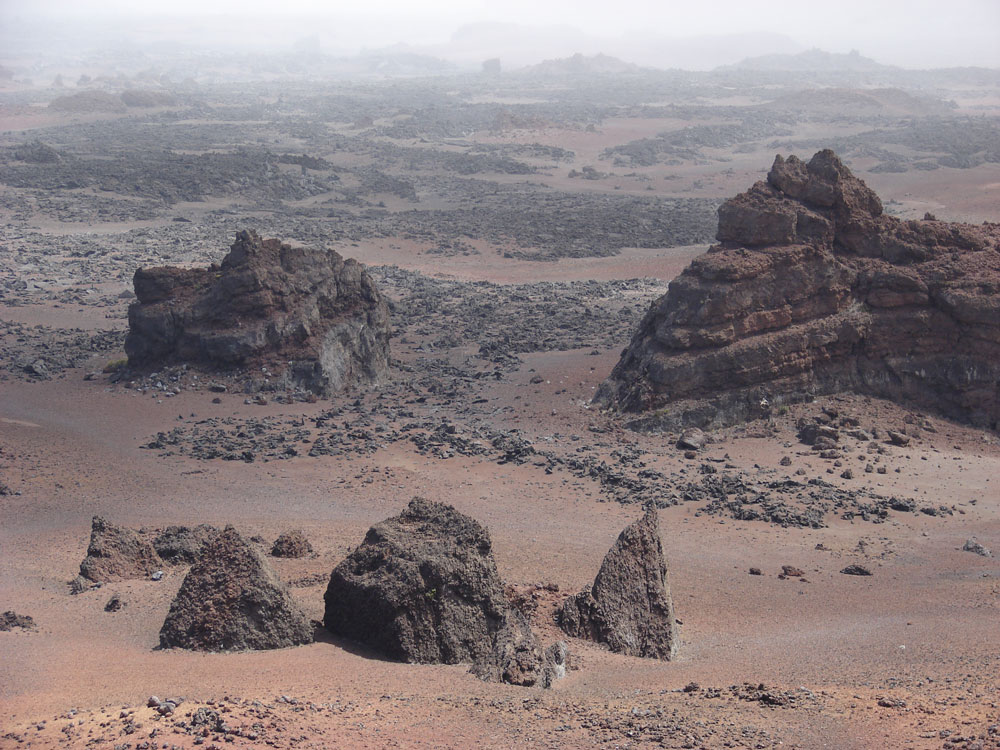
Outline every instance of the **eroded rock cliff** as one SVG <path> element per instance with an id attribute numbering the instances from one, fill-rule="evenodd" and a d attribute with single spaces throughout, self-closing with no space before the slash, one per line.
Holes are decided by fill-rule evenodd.
<path id="1" fill-rule="evenodd" d="M 140 268 L 133 279 L 137 301 L 129 308 L 129 333 L 124 345 L 131 367 L 155 367 L 164 364 L 188 363 L 205 369 L 222 371 L 246 367 L 267 367 L 282 384 L 327 395 L 352 385 L 378 382 L 388 365 L 389 309 L 365 269 L 354 259 L 344 259 L 334 251 L 293 247 L 274 239 L 263 239 L 252 232 L 240 232 L 221 265 L 195 269 L 170 267 Z"/>
<path id="2" fill-rule="evenodd" d="M 828 149 L 805 163 L 794 156 L 777 157 L 767 178 L 719 208 L 718 244 L 690 265 L 650 309 L 616 367 L 598 391 L 596 402 L 628 412 L 642 412 L 636 427 L 674 429 L 685 425 L 722 426 L 766 415 L 779 404 L 839 391 L 854 391 L 914 405 L 975 425 L 996 429 L 1000 413 L 1000 225 L 985 223 L 980 226 L 934 221 L 902 221 L 884 214 L 880 199 Z"/>

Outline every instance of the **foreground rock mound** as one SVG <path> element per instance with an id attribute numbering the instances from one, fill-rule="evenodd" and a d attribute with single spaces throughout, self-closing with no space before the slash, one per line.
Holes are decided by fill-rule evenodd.
<path id="1" fill-rule="evenodd" d="M 807 164 L 794 157 L 777 157 L 767 179 L 719 208 L 718 244 L 692 263 L 650 309 L 596 401 L 628 412 L 653 412 L 636 425 L 673 430 L 686 425 L 721 426 L 766 415 L 775 405 L 840 391 L 853 391 L 916 405 L 977 426 L 997 428 L 1000 407 L 1000 224 L 976 226 L 933 221 L 901 221 L 883 214 L 880 199 L 845 167 L 831 150 L 818 152 Z"/>
<path id="2" fill-rule="evenodd" d="M 162 561 L 153 546 L 133 530 L 112 524 L 101 517 L 95 515 L 92 520 L 92 530 L 86 558 L 80 564 L 80 575 L 87 580 L 95 582 L 112 582 L 121 580 L 147 577 L 162 566 Z"/>
<path id="3" fill-rule="evenodd" d="M 668 580 L 668 568 L 661 544 L 657 512 L 651 509 L 642 518 L 624 529 L 604 559 L 593 586 L 566 600 L 559 614 L 559 624 L 568 635 L 606 644 L 613 651 L 628 655 L 669 660 L 675 656 L 677 649 L 677 629 Z"/>
<path id="4" fill-rule="evenodd" d="M 299 387 L 326 395 L 350 386 L 380 381 L 388 364 L 389 309 L 369 275 L 357 261 L 344 259 L 334 251 L 295 248 L 274 239 L 262 239 L 252 232 L 240 232 L 221 265 L 198 269 L 163 267 L 137 269 L 133 280 L 137 301 L 129 307 L 129 333 L 124 344 L 130 366 L 143 368 L 175 363 L 188 363 L 212 370 L 267 367 L 274 387 Z"/>
<path id="5" fill-rule="evenodd" d="M 160 631 L 160 646 L 166 648 L 174 647 L 205 651 L 263 650 L 280 648 L 309 643 L 314 639 L 310 622 L 262 555 L 240 536 L 233 527 L 228 526 L 206 547 L 185 578 Z"/>
<path id="6" fill-rule="evenodd" d="M 362 544 L 334 569 L 325 596 L 325 626 L 334 633 L 366 644 L 396 660 L 421 663 L 473 663 L 473 671 L 484 679 L 527 685 L 545 682 L 545 658 L 525 618 L 509 605 L 494 561 L 489 533 L 480 524 L 445 504 L 414 498 L 403 512 L 370 528 Z"/>

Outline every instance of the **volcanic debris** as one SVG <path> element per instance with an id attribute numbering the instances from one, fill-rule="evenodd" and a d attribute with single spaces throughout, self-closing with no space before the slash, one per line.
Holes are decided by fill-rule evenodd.
<path id="1" fill-rule="evenodd" d="M 110 582 L 127 579 L 142 578 L 149 576 L 161 566 L 161 559 L 152 545 L 133 530 L 113 524 L 98 516 L 93 516 L 91 535 L 87 555 L 80 565 L 80 576 L 94 582 Z"/>

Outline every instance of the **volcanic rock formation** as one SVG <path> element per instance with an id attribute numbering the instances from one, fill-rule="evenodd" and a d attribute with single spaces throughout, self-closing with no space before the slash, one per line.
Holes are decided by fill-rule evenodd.
<path id="1" fill-rule="evenodd" d="M 853 391 L 916 405 L 977 426 L 998 427 L 1000 403 L 1000 225 L 975 226 L 934 221 L 903 221 L 884 215 L 879 198 L 828 149 L 817 153 L 807 164 L 794 157 L 777 157 L 767 179 L 719 207 L 718 244 L 693 262 L 650 309 L 613 372 L 598 391 L 596 402 L 630 412 L 652 412 L 633 424 L 639 428 L 676 429 L 684 425 L 721 426 L 766 415 L 778 404 L 841 391 Z"/>
<path id="2" fill-rule="evenodd" d="M 162 566 L 162 561 L 153 546 L 131 529 L 114 525 L 99 516 L 94 516 L 92 520 L 92 530 L 87 555 L 80 565 L 80 576 L 94 582 L 110 582 L 128 579 L 147 577 Z"/>
<path id="3" fill-rule="evenodd" d="M 292 598 L 287 588 L 261 554 L 239 535 L 232 526 L 227 526 L 203 551 L 186 576 L 171 606 L 160 632 L 160 646 L 166 648 L 175 647 L 205 651 L 225 651 L 273 649 L 309 643 L 313 640 L 313 631 L 309 620 Z"/>
<path id="4" fill-rule="evenodd" d="M 167 563 L 178 565 L 191 564 L 197 561 L 206 545 L 215 539 L 220 532 L 216 527 L 204 523 L 195 527 L 179 526 L 170 526 L 154 539 L 153 545 L 162 560 Z"/>
<path id="5" fill-rule="evenodd" d="M 483 679 L 530 686 L 545 681 L 545 657 L 523 615 L 510 607 L 494 560 L 489 533 L 480 524 L 445 504 L 414 498 L 403 512 L 370 528 L 362 544 L 334 569 L 325 596 L 325 626 L 333 633 L 365 643 L 396 660 L 423 663 L 472 663 L 474 672 Z"/>
<path id="6" fill-rule="evenodd" d="M 660 536 L 657 512 L 651 509 L 642 518 L 625 528 L 605 557 L 593 585 L 566 600 L 559 614 L 559 624 L 567 634 L 605 644 L 613 651 L 627 655 L 670 660 L 677 652 L 677 629 L 668 580 L 668 570 Z"/>
<path id="7" fill-rule="evenodd" d="M 355 259 L 344 259 L 334 251 L 298 248 L 245 231 L 240 232 L 220 266 L 197 269 L 169 267 L 139 268 L 133 276 L 137 301 L 129 308 L 129 333 L 124 344 L 130 366 L 142 368 L 182 362 L 213 370 L 266 366 L 277 378 L 275 385 L 302 387 L 325 396 L 351 385 L 379 382 L 388 364 L 389 310 L 369 275 Z"/>

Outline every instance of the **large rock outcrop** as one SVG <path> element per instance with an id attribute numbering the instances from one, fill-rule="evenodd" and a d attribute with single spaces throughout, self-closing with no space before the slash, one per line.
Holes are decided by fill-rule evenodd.
<path id="1" fill-rule="evenodd" d="M 147 577 L 162 566 L 162 561 L 154 547 L 133 530 L 113 524 L 101 517 L 95 515 L 92 520 L 91 536 L 86 556 L 80 566 L 80 575 L 87 580 L 95 582 L 112 582 L 121 580 Z"/>
<path id="2" fill-rule="evenodd" d="M 245 231 L 239 233 L 221 265 L 197 269 L 170 267 L 139 268 L 133 280 L 137 301 L 129 307 L 129 332 L 124 345 L 131 367 L 145 368 L 185 362 L 212 371 L 266 366 L 278 379 L 277 385 L 300 387 L 325 395 L 353 385 L 380 381 L 388 364 L 389 310 L 370 276 L 359 263 L 329 250 L 298 248 Z"/>
<path id="3" fill-rule="evenodd" d="M 605 557 L 593 585 L 565 601 L 558 618 L 561 627 L 569 635 L 605 644 L 613 651 L 633 656 L 670 660 L 676 655 L 678 645 L 677 630 L 668 578 L 668 570 L 660 536 L 657 512 L 650 509 L 642 518 L 625 528 Z"/>
<path id="4" fill-rule="evenodd" d="M 263 556 L 238 534 L 232 526 L 228 526 L 205 547 L 183 581 L 160 631 L 160 645 L 164 648 L 176 647 L 204 651 L 232 651 L 273 649 L 309 643 L 313 641 L 313 629 L 309 620 L 292 598 L 286 585 L 282 582 Z"/>
<path id="5" fill-rule="evenodd" d="M 692 262 L 648 312 L 609 379 L 600 388 L 595 401 L 628 412 L 647 412 L 638 427 L 676 429 L 684 425 L 721 426 L 766 415 L 775 405 L 839 391 L 852 391 L 912 404 L 978 426 L 997 428 L 1000 406 L 1000 224 L 976 226 L 935 221 L 903 221 L 884 215 L 880 199 L 830 151 L 825 149 L 805 163 L 794 157 L 777 157 L 767 179 L 719 207 L 718 244 Z"/>
<path id="6" fill-rule="evenodd" d="M 509 605 L 495 564 L 489 532 L 476 521 L 445 504 L 414 498 L 403 512 L 370 528 L 362 544 L 333 570 L 325 596 L 325 626 L 334 633 L 366 644 L 391 658 L 414 663 L 472 663 L 474 672 L 484 679 L 522 685 L 544 684 L 545 657 L 523 615 Z"/>

